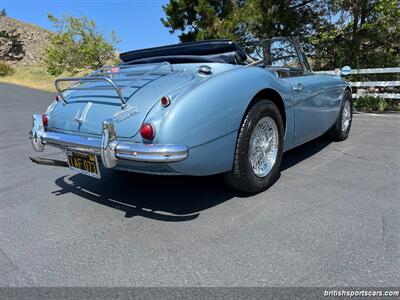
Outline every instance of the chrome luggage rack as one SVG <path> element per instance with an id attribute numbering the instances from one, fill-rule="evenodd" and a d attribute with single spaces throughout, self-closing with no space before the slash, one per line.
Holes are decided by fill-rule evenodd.
<path id="1" fill-rule="evenodd" d="M 55 80 L 55 86 L 59 95 L 64 103 L 69 104 L 64 94 L 65 91 L 94 90 L 115 90 L 116 93 L 121 102 L 121 107 L 123 110 L 126 106 L 126 98 L 123 94 L 124 91 L 129 88 L 137 88 L 138 90 L 144 86 L 134 85 L 134 83 L 141 80 L 145 80 L 149 83 L 155 79 L 145 77 L 152 75 L 156 75 L 163 76 L 174 72 L 173 66 L 168 62 L 157 63 L 133 65 L 105 66 L 85 77 L 73 77 L 59 78 Z M 81 87 L 81 84 L 87 82 L 105 82 L 107 85 L 88 87 Z M 142 72 L 134 69 L 146 67 L 148 66 L 155 66 L 146 72 Z M 75 82 L 75 83 L 63 89 L 59 85 L 63 82 Z M 167 65 L 170 69 L 167 71 L 158 70 Z M 133 79 L 125 77 L 134 75 L 142 75 Z M 110 78 L 118 75 L 124 75 L 118 77 L 124 77 L 126 78 Z M 117 85 L 117 82 L 124 82 L 124 84 Z M 125 70 L 127 69 L 133 69 L 131 70 Z"/>

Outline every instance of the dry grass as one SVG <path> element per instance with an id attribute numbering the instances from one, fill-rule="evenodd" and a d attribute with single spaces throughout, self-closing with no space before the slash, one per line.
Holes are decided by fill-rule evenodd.
<path id="1" fill-rule="evenodd" d="M 0 77 L 0 82 L 15 84 L 32 88 L 39 89 L 52 92 L 56 91 L 54 83 L 56 77 L 47 73 L 45 66 L 35 65 L 37 66 L 21 66 L 13 67 L 15 71 L 14 74 L 4 77 Z M 60 75 L 61 77 L 80 76 L 86 76 L 94 71 L 91 69 L 85 69 L 74 75 L 67 73 Z"/>
<path id="2" fill-rule="evenodd" d="M 15 73 L 9 76 L 0 77 L 0 82 L 10 83 L 28 87 L 49 91 L 54 92 L 55 90 L 54 83 L 55 77 L 47 73 L 44 66 L 19 66 L 15 68 Z"/>

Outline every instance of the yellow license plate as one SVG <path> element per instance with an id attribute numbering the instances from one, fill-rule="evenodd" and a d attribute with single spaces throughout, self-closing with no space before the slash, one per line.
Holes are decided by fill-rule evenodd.
<path id="1" fill-rule="evenodd" d="M 93 177 L 98 178 L 100 178 L 100 174 L 96 155 L 84 153 L 75 152 L 71 151 L 67 151 L 67 155 L 69 167 L 73 170 L 80 173 Z"/>

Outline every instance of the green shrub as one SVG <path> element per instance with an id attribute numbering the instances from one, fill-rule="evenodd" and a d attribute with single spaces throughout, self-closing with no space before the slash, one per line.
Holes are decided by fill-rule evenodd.
<path id="1" fill-rule="evenodd" d="M 14 69 L 10 66 L 4 63 L 0 62 L 0 77 L 3 77 L 11 75 L 14 73 Z"/>
<path id="2" fill-rule="evenodd" d="M 379 99 L 375 98 L 377 97 L 367 96 L 362 96 L 355 99 L 354 106 L 356 109 L 361 110 L 376 110 L 378 105 Z"/>
<path id="3" fill-rule="evenodd" d="M 370 96 L 361 96 L 354 100 L 354 108 L 360 111 L 378 111 L 382 112 L 387 111 L 399 111 L 400 107 L 400 101 L 391 99 L 386 99 L 378 97 Z"/>
<path id="4" fill-rule="evenodd" d="M 84 16 L 80 17 L 65 16 L 61 18 L 57 18 L 49 13 L 48 18 L 56 29 L 51 35 L 50 43 L 45 50 L 45 62 L 49 73 L 57 77 L 66 71 L 72 75 L 88 69 L 98 69 L 110 61 L 117 61 L 116 50 L 115 46 L 118 42 L 118 39 L 112 31 L 111 38 L 106 38 L 104 34 L 97 29 L 95 22 Z"/>
<path id="5" fill-rule="evenodd" d="M 384 99 L 383 98 L 379 100 L 378 107 L 379 111 L 383 112 L 383 111 L 387 110 L 388 106 L 389 108 L 389 103 Z"/>

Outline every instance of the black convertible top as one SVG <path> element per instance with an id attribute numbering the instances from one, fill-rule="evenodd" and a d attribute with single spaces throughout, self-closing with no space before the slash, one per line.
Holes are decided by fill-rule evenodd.
<path id="1" fill-rule="evenodd" d="M 120 58 L 124 63 L 128 64 L 149 63 L 167 61 L 171 63 L 205 62 L 218 62 L 236 64 L 240 64 L 247 59 L 246 53 L 238 44 L 228 40 L 205 40 L 207 41 L 189 42 L 145 49 L 131 51 L 120 54 Z"/>

